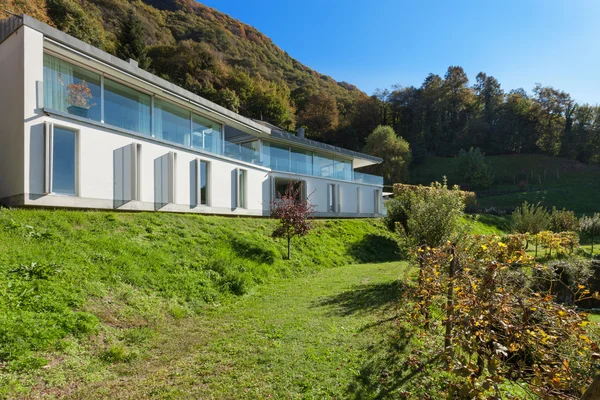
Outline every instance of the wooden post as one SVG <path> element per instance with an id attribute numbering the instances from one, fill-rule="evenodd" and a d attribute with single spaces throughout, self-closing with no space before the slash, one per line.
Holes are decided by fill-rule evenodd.
<path id="1" fill-rule="evenodd" d="M 592 383 L 585 392 L 581 398 L 581 400 L 595 400 L 600 399 L 600 375 L 599 373 L 594 379 Z"/>

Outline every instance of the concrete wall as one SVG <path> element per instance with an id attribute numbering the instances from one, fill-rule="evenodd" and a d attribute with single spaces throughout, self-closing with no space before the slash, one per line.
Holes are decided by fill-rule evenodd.
<path id="1" fill-rule="evenodd" d="M 0 199 L 22 194 L 24 190 L 24 154 L 23 121 L 25 116 L 24 109 L 24 79 L 25 57 L 24 53 L 27 28 L 21 27 L 5 39 L 0 45 Z"/>

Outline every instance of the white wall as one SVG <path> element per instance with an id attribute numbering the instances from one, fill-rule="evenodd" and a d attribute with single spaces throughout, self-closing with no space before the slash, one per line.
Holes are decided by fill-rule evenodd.
<path id="1" fill-rule="evenodd" d="M 0 172 L 0 199 L 4 199 L 24 193 L 24 163 L 23 159 L 24 149 L 23 134 L 24 106 L 24 52 L 25 32 L 28 28 L 22 27 L 0 44 Z"/>
<path id="2" fill-rule="evenodd" d="M 0 96 L 0 113 L 6 123 L 0 124 L 0 167 L 0 199 L 7 196 L 22 195 L 22 201 L 12 203 L 18 205 L 145 210 L 153 210 L 243 215 L 268 215 L 271 198 L 271 175 L 306 180 L 308 193 L 312 193 L 311 201 L 317 205 L 317 216 L 357 216 L 358 204 L 357 188 L 360 187 L 360 216 L 373 214 L 375 186 L 303 176 L 275 173 L 265 168 L 163 143 L 150 138 L 132 135 L 94 123 L 83 122 L 59 115 L 45 115 L 38 106 L 36 83 L 43 81 L 43 52 L 44 42 L 42 34 L 24 26 L 0 46 L 0 89 L 15 96 Z M 44 123 L 77 131 L 77 196 L 44 195 L 45 167 Z M 195 187 L 190 181 L 194 175 L 194 169 L 197 158 L 209 162 L 209 204 L 195 206 L 191 192 Z M 175 152 L 175 183 L 169 205 L 158 199 L 168 197 L 156 195 L 157 175 L 165 170 L 155 166 L 161 165 L 170 152 Z M 125 186 L 133 185 L 129 169 L 123 169 L 122 162 L 131 162 L 131 151 L 139 144 L 141 150 L 138 154 L 139 175 L 138 198 L 130 201 Z M 246 169 L 246 208 L 236 208 L 237 169 Z M 328 212 L 328 184 L 333 182 L 340 187 L 341 209 L 332 214 Z M 120 179 L 114 176 L 119 170 L 123 175 Z"/>

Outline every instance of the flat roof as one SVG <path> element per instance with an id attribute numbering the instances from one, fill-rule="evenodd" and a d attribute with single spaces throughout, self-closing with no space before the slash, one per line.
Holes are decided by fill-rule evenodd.
<path id="1" fill-rule="evenodd" d="M 0 21 L 0 43 L 22 25 L 27 26 L 43 34 L 45 38 L 48 38 L 76 51 L 86 55 L 157 87 L 194 103 L 205 110 L 216 114 L 263 135 L 267 134 L 273 138 L 328 152 L 338 153 L 361 161 L 355 163 L 355 168 L 383 162 L 381 158 L 308 139 L 299 137 L 293 134 L 274 129 L 274 125 L 257 122 L 227 109 L 138 67 L 136 63 L 125 61 L 31 17 L 25 14 L 14 16 Z"/>

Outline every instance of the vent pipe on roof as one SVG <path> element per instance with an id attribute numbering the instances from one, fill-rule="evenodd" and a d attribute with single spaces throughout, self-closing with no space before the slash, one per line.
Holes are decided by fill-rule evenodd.
<path id="1" fill-rule="evenodd" d="M 304 138 L 305 136 L 305 128 L 303 127 L 301 127 L 297 129 L 297 136 L 300 138 Z"/>
<path id="2" fill-rule="evenodd" d="M 129 59 L 128 61 L 130 65 L 136 68 L 140 67 L 139 66 L 138 61 L 130 58 Z"/>

